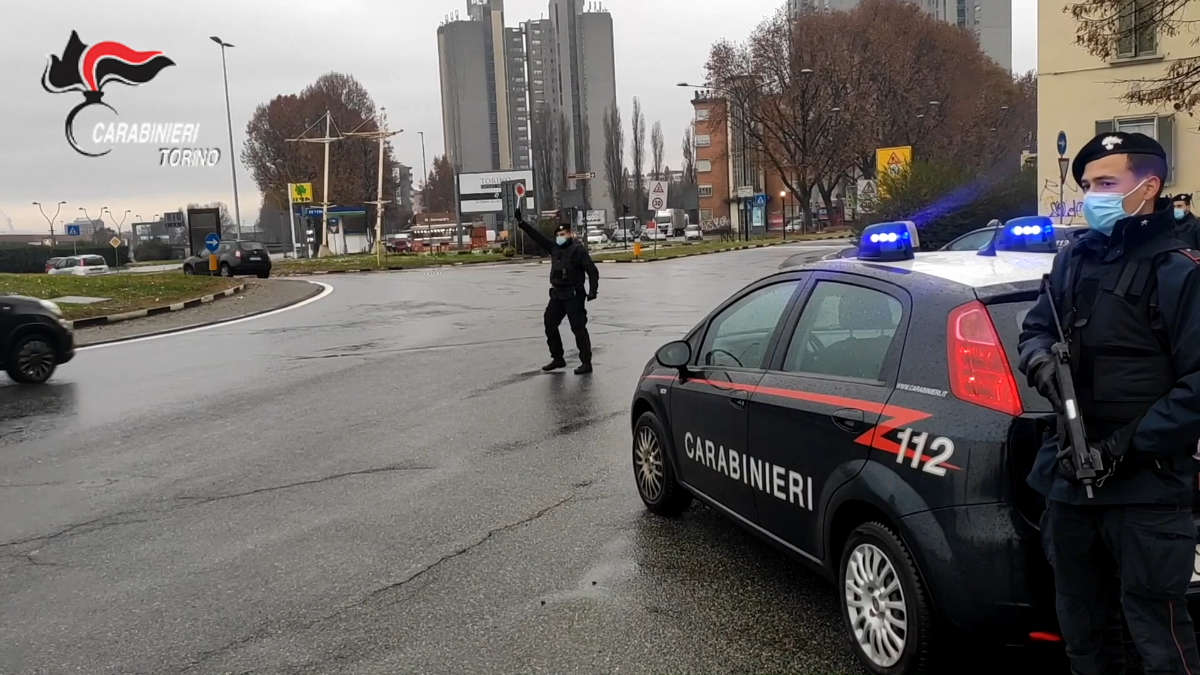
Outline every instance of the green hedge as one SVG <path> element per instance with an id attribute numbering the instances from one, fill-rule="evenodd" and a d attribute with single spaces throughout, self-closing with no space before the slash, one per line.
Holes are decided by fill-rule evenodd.
<path id="1" fill-rule="evenodd" d="M 0 247 L 0 273 L 45 273 L 45 261 L 52 257 L 65 257 L 75 255 L 99 255 L 105 258 L 109 266 L 115 266 L 118 252 L 122 263 L 128 263 L 128 247 L 122 246 L 116 252 L 111 246 L 80 246 L 76 249 L 70 246 L 59 245 L 53 248 L 42 246 L 22 245 L 24 246 Z"/>

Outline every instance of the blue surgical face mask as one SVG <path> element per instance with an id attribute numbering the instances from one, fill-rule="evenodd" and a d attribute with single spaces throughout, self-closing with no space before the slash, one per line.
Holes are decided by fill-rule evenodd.
<path id="1" fill-rule="evenodd" d="M 1174 216 L 1177 221 L 1183 220 L 1186 216 L 1186 210 L 1182 208 L 1174 208 Z"/>
<path id="2" fill-rule="evenodd" d="M 1124 206 L 1124 199 L 1142 186 L 1149 179 L 1145 179 L 1134 188 L 1125 194 L 1115 193 L 1102 193 L 1090 192 L 1085 195 L 1083 202 L 1083 209 L 1085 218 L 1091 228 L 1096 230 L 1107 236 L 1110 236 L 1117 222 L 1132 215 L 1126 212 Z M 1139 205 L 1138 210 L 1143 206 Z"/>
<path id="3" fill-rule="evenodd" d="M 567 243 L 568 238 L 566 236 L 558 235 L 555 240 L 557 245 L 561 246 Z"/>

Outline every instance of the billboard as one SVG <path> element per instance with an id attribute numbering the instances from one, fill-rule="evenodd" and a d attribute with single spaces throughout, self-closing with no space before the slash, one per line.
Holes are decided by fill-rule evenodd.
<path id="1" fill-rule="evenodd" d="M 187 212 L 188 240 L 192 254 L 196 255 L 205 250 L 205 239 L 208 234 L 213 233 L 221 236 L 219 208 L 188 208 Z"/>
<path id="2" fill-rule="evenodd" d="M 460 212 L 467 221 L 466 216 L 480 214 L 502 214 L 503 208 L 502 184 L 506 181 L 524 181 L 526 189 L 526 203 L 523 209 L 531 212 L 536 210 L 535 189 L 534 179 L 532 170 L 514 170 L 467 173 L 460 173 L 458 177 Z"/>

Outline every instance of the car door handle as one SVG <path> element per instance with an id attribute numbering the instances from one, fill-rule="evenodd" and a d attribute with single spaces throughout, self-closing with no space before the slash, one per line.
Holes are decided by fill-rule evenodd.
<path id="1" fill-rule="evenodd" d="M 748 398 L 748 392 L 737 390 L 729 393 L 730 404 L 739 409 L 744 409 Z"/>
<path id="2" fill-rule="evenodd" d="M 849 408 L 837 410 L 831 414 L 831 419 L 835 426 L 849 432 L 858 432 L 865 424 L 865 415 L 862 410 Z"/>

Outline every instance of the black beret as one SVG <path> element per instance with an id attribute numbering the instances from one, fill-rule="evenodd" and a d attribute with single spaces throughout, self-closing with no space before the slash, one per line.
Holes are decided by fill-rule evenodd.
<path id="1" fill-rule="evenodd" d="M 1155 139 L 1140 133 L 1112 132 L 1097 135 L 1093 139 L 1083 146 L 1076 156 L 1072 164 L 1072 174 L 1077 184 L 1081 181 L 1086 165 L 1091 162 L 1106 156 L 1120 154 L 1141 154 L 1157 156 L 1166 160 L 1166 154 L 1163 148 Z"/>
<path id="2" fill-rule="evenodd" d="M 562 232 L 571 232 L 571 225 L 568 223 L 561 223 L 557 225 L 555 230 L 555 234 Z"/>
<path id="3" fill-rule="evenodd" d="M 1171 201 L 1182 201 L 1188 204 L 1192 203 L 1192 195 L 1187 193 L 1180 193 L 1171 198 Z"/>

